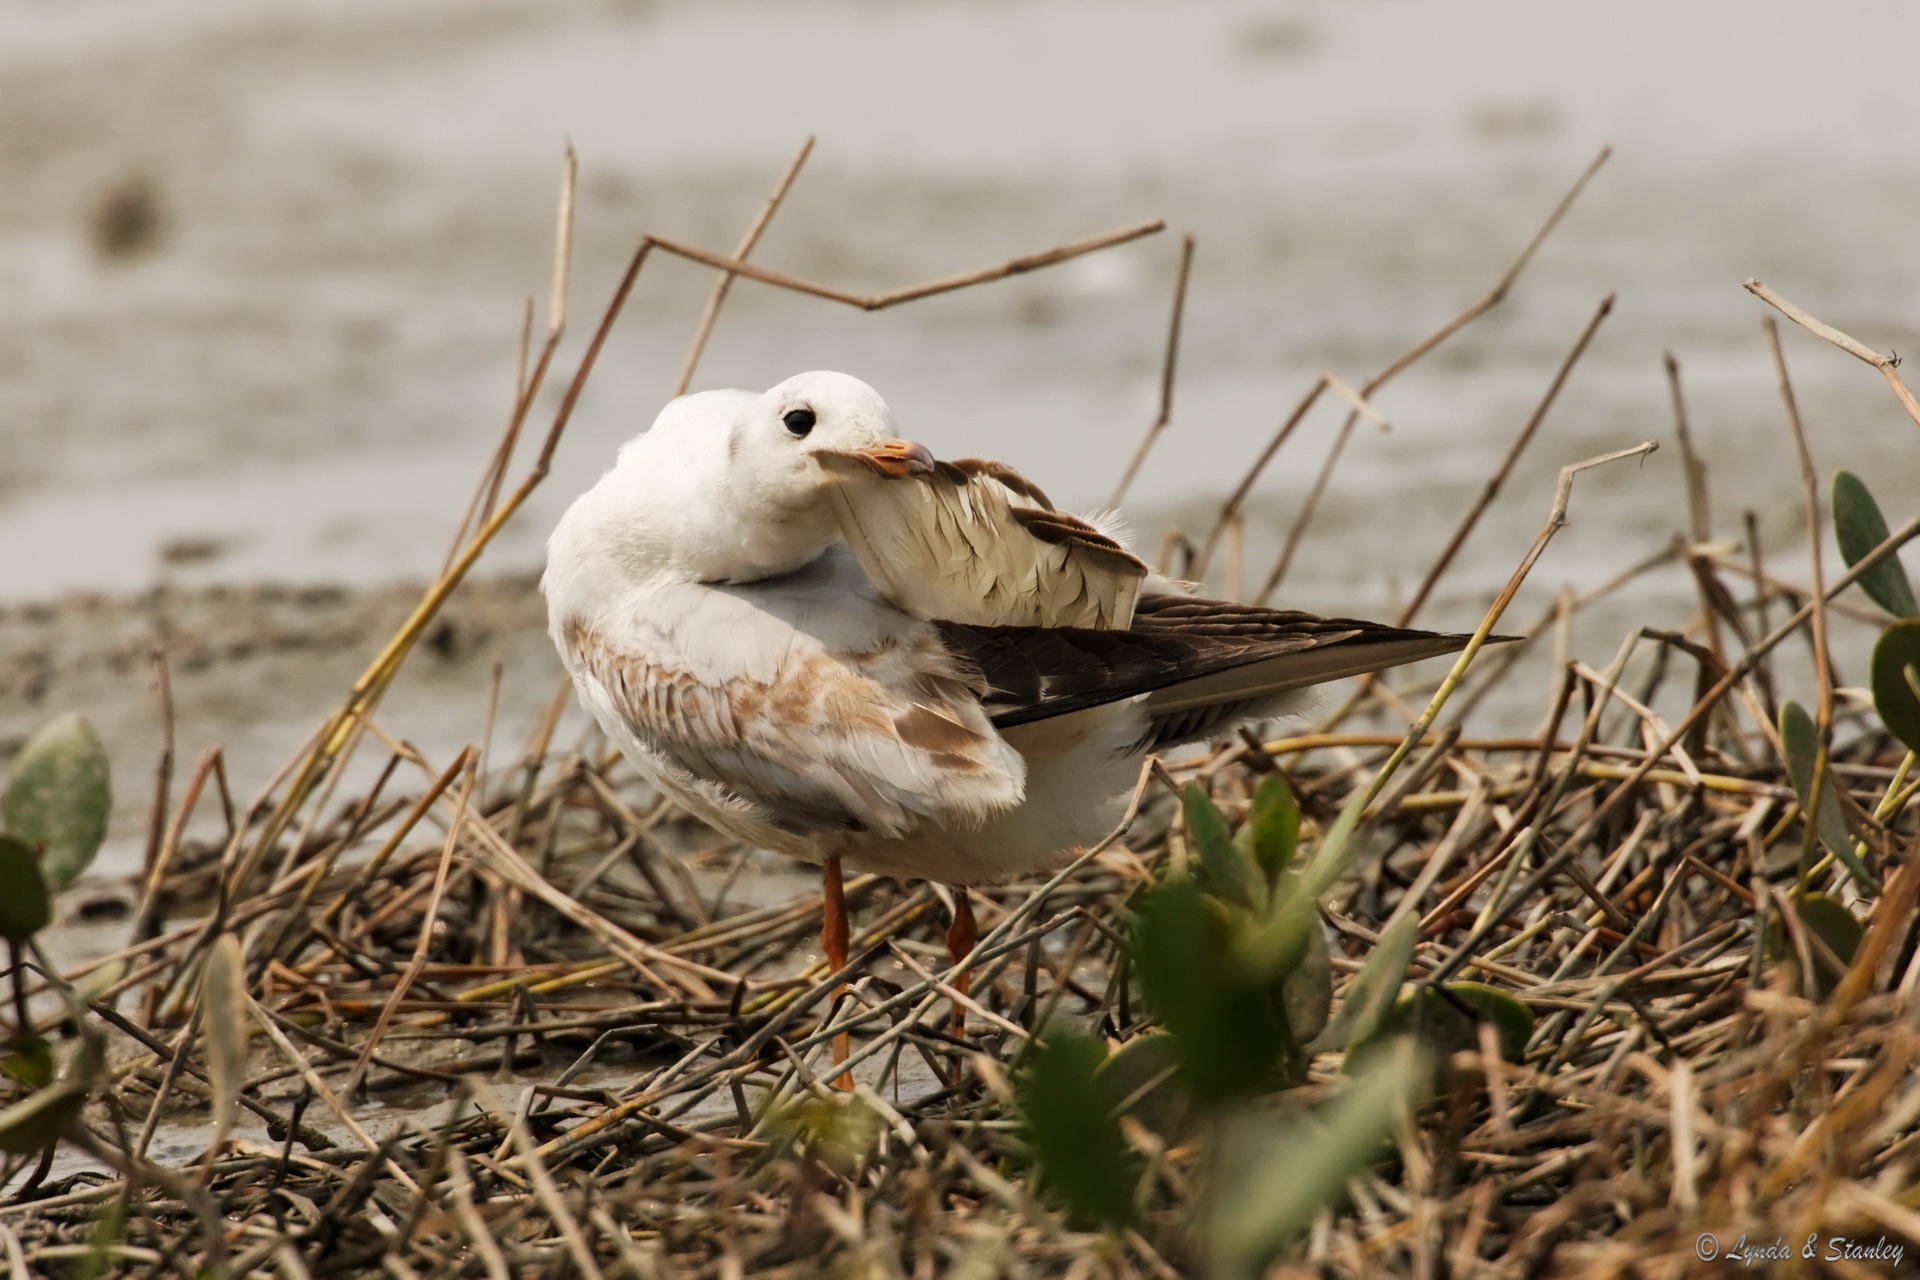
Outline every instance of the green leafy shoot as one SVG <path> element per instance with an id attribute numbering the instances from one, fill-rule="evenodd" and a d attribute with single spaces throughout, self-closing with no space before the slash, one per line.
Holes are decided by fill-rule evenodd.
<path id="1" fill-rule="evenodd" d="M 1065 1200 L 1073 1220 L 1119 1230 L 1135 1221 L 1134 1189 L 1139 1175 L 1139 1162 L 1120 1131 L 1112 1081 L 1099 1071 L 1108 1057 L 1102 1043 L 1058 1026 L 1050 1030 L 1018 1081 L 1016 1094 L 1028 1140 L 1040 1166 L 1043 1181 Z"/>
<path id="2" fill-rule="evenodd" d="M 8 834 L 39 850 L 46 886 L 54 893 L 72 883 L 92 861 L 104 838 L 111 808 L 109 765 L 104 747 L 89 721 L 72 713 L 46 724 L 29 739 L 17 756 L 0 811 Z"/>
<path id="3" fill-rule="evenodd" d="M 1284 1001 L 1277 998 L 1274 976 L 1248 968 L 1234 939 L 1231 919 L 1190 880 L 1179 878 L 1146 894 L 1138 911 L 1133 942 L 1133 962 L 1145 998 L 1161 1024 L 1171 1033 L 1183 1081 L 1200 1100 L 1214 1101 L 1261 1092 L 1296 1072 L 1299 1049 L 1286 1018 Z"/>
<path id="4" fill-rule="evenodd" d="M 1864 927 L 1843 904 L 1822 893 L 1806 893 L 1793 902 L 1794 913 L 1805 934 L 1806 948 L 1812 969 L 1812 981 L 1799 983 L 1808 994 L 1822 999 L 1829 995 L 1851 964 L 1864 937 Z M 1798 949 L 1789 939 L 1779 916 L 1769 919 L 1763 941 L 1764 955 L 1776 962 L 1785 962 L 1797 975 L 1803 970 Z"/>
<path id="5" fill-rule="evenodd" d="M 0 1060 L 0 1072 L 31 1089 L 45 1088 L 54 1078 L 55 1064 L 52 1047 L 47 1041 L 38 1037 L 29 1037 L 15 1043 L 8 1054 Z"/>
<path id="6" fill-rule="evenodd" d="M 1877 893 L 1879 886 L 1857 854 L 1830 771 L 1823 771 L 1818 781 L 1818 805 L 1815 809 L 1815 772 L 1818 754 L 1818 733 L 1812 719 L 1798 703 L 1789 700 L 1781 705 L 1779 727 L 1789 779 L 1804 811 L 1813 813 L 1817 833 L 1821 842 L 1865 890 Z"/>
<path id="7" fill-rule="evenodd" d="M 0 1111 L 0 1151 L 13 1155 L 38 1155 L 56 1142 L 79 1116 L 90 1092 L 96 1068 L 96 1060 L 90 1048 L 83 1046 L 63 1076 Z"/>
<path id="8" fill-rule="evenodd" d="M 1306 944 L 1297 963 L 1285 972 L 1280 983 L 1280 995 L 1292 1039 L 1304 1044 L 1320 1035 L 1327 1026 L 1331 1010 L 1333 991 L 1332 959 L 1325 929 L 1318 920 L 1309 921 L 1305 936 Z"/>
<path id="9" fill-rule="evenodd" d="M 1262 777 L 1253 794 L 1246 822 L 1236 837 L 1236 844 L 1254 860 L 1271 888 L 1291 867 L 1298 849 L 1300 815 L 1297 803 L 1285 777 L 1277 773 Z"/>
<path id="10" fill-rule="evenodd" d="M 1920 620 L 1911 619 L 1894 624 L 1881 635 L 1872 653 L 1870 683 L 1875 707 L 1885 727 L 1911 751 L 1920 751 Z"/>
<path id="11" fill-rule="evenodd" d="M 881 1134 L 882 1117 L 858 1094 L 827 1097 L 804 1095 L 771 1116 L 767 1129 L 799 1156 L 812 1160 L 843 1177 L 856 1177 L 863 1163 L 870 1157 Z"/>
<path id="12" fill-rule="evenodd" d="M 1186 832 L 1193 859 L 1195 878 L 1210 895 L 1242 907 L 1252 907 L 1266 897 L 1255 877 L 1254 869 L 1236 846 L 1225 819 L 1218 808 L 1198 785 L 1189 785 L 1182 795 Z"/>
<path id="13" fill-rule="evenodd" d="M 1338 1014 L 1310 1047 L 1314 1051 L 1344 1049 L 1373 1037 L 1393 1004 L 1408 971 L 1419 930 L 1419 916 L 1405 911 L 1388 922 L 1362 968 L 1354 977 Z"/>
<path id="14" fill-rule="evenodd" d="M 1319 928 L 1318 902 L 1349 865 L 1353 835 L 1365 806 L 1367 794 L 1364 789 L 1354 791 L 1297 876 L 1286 878 L 1278 885 L 1264 917 L 1246 939 L 1244 951 L 1246 962 L 1253 970 L 1275 976 L 1283 975 L 1297 965 L 1308 946 L 1308 932 Z"/>
<path id="15" fill-rule="evenodd" d="M 1285 780 L 1276 776 L 1261 781 L 1240 831 L 1232 834 L 1222 813 L 1198 787 L 1188 787 L 1182 797 L 1190 856 L 1188 872 L 1144 896 L 1136 913 L 1132 956 L 1143 994 L 1167 1031 L 1184 1086 L 1207 1105 L 1303 1082 L 1306 1060 L 1300 1044 L 1325 1029 L 1332 1003 L 1332 961 L 1312 897 L 1306 896 L 1307 868 L 1292 869 L 1298 845 L 1299 812 Z M 1254 944 L 1275 923 L 1287 936 L 1270 938 L 1266 951 Z"/>
<path id="16" fill-rule="evenodd" d="M 1234 1280 L 1257 1276 L 1271 1259 L 1303 1232 L 1318 1211 L 1341 1196 L 1347 1181 L 1378 1159 L 1398 1113 L 1413 1101 L 1427 1073 L 1425 1055 L 1410 1040 L 1402 1039 L 1387 1047 L 1332 1101 L 1313 1112 L 1279 1124 L 1250 1117 L 1229 1129 L 1205 1231 L 1214 1274 Z"/>
<path id="17" fill-rule="evenodd" d="M 51 901 L 36 851 L 20 840 L 8 835 L 0 835 L 0 936 L 16 944 L 24 942 L 51 921 Z"/>
<path id="18" fill-rule="evenodd" d="M 1848 566 L 1856 564 L 1890 535 L 1878 506 L 1863 482 L 1852 473 L 1841 469 L 1835 474 L 1831 488 L 1836 538 Z M 1858 585 L 1872 600 L 1898 619 L 1920 618 L 1920 608 L 1896 553 L 1882 558 L 1859 577 Z"/>

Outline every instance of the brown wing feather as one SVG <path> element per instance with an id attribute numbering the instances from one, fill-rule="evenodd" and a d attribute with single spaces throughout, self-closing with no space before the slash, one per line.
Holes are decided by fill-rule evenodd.
<path id="1" fill-rule="evenodd" d="M 1151 595 L 1141 597 L 1130 629 L 986 627 L 947 622 L 938 623 L 947 648 L 979 669 L 988 687 L 983 699 L 997 727 L 1006 728 L 1148 693 L 1147 714 L 1176 724 L 1201 708 L 1252 703 L 1293 688 L 1455 651 L 1467 644 L 1468 636 L 1403 629 L 1356 619 L 1331 618 L 1194 597 Z"/>
<path id="2" fill-rule="evenodd" d="M 822 450 L 812 455 L 835 481 L 831 490 L 837 520 L 848 545 L 869 579 L 895 607 L 922 619 L 942 618 L 978 625 L 1126 627 L 1148 567 L 1095 526 L 1055 509 L 1040 488 L 1005 464 L 979 459 L 935 463 L 930 470 L 897 476 L 865 455 Z"/>

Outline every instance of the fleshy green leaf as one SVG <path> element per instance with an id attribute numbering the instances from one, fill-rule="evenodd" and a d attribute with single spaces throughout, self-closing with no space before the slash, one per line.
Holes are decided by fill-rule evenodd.
<path id="1" fill-rule="evenodd" d="M 1781 705 L 1779 727 L 1789 779 L 1804 811 L 1814 812 L 1814 775 L 1818 752 L 1818 732 L 1811 718 L 1799 704 L 1789 700 Z M 1814 819 L 1818 838 L 1863 888 L 1877 893 L 1878 885 L 1856 853 L 1830 770 L 1823 771 L 1819 779 L 1818 808 Z"/>
<path id="2" fill-rule="evenodd" d="M 1291 867 L 1297 851 L 1300 816 L 1298 807 L 1286 778 L 1276 773 L 1262 778 L 1254 791 L 1246 822 L 1235 840 L 1255 861 L 1270 885 Z"/>
<path id="3" fill-rule="evenodd" d="M 1194 877 L 1208 893 L 1224 901 L 1251 908 L 1259 899 L 1252 866 L 1237 848 L 1224 818 L 1217 807 L 1198 785 L 1189 785 L 1182 795 L 1187 838 L 1194 860 Z"/>
<path id="4" fill-rule="evenodd" d="M 1419 932 L 1419 917 L 1408 911 L 1395 917 L 1382 931 L 1371 954 L 1351 982 L 1338 1014 L 1311 1047 L 1314 1052 L 1346 1048 L 1373 1037 L 1405 979 Z"/>
<path id="5" fill-rule="evenodd" d="M 15 942 L 23 942 L 47 925 L 51 918 L 51 905 L 39 858 L 30 846 L 10 836 L 0 835 L 0 936 Z"/>
<path id="6" fill-rule="evenodd" d="M 1318 902 L 1348 867 L 1353 847 L 1353 837 L 1365 806 L 1366 788 L 1356 788 L 1297 876 L 1283 877 L 1276 886 L 1267 910 L 1246 939 L 1241 951 L 1249 968 L 1279 977 L 1297 965 L 1308 944 L 1308 931 L 1318 927 Z"/>
<path id="7" fill-rule="evenodd" d="M 90 972 L 73 987 L 73 999 L 80 1005 L 89 1005 L 101 999 L 126 976 L 127 965 L 124 959 L 110 959 Z"/>
<path id="8" fill-rule="evenodd" d="M 1837 542 L 1848 565 L 1855 565 L 1890 535 L 1878 506 L 1863 482 L 1846 470 L 1836 472 L 1831 492 Z M 1920 617 L 1920 609 L 1896 552 L 1881 559 L 1861 576 L 1857 584 L 1875 602 L 1899 619 Z"/>
<path id="9" fill-rule="evenodd" d="M 1438 1061 L 1445 1062 L 1453 1053 L 1479 1050 L 1478 1024 L 1483 1021 L 1493 1024 L 1502 1056 L 1516 1063 L 1522 1060 L 1535 1023 L 1528 1006 L 1508 993 L 1477 982 L 1447 983 L 1444 994 L 1428 985 L 1397 1001 L 1380 1020 L 1375 1038 L 1357 1043 L 1347 1063 L 1350 1070 L 1371 1060 L 1382 1044 L 1391 1044 L 1404 1034 L 1413 1034 L 1433 1051 Z"/>
<path id="10" fill-rule="evenodd" d="M 1037 1158 L 1044 1182 L 1064 1197 L 1074 1218 L 1114 1228 L 1129 1226 L 1135 1219 L 1133 1195 L 1139 1172 L 1138 1161 L 1121 1134 L 1116 1113 L 1120 1098 L 1113 1095 L 1112 1082 L 1099 1072 L 1107 1057 L 1103 1044 L 1063 1028 L 1053 1028 L 1021 1076 L 1015 1089 L 1028 1140 Z"/>
<path id="11" fill-rule="evenodd" d="M 1146 1001 L 1172 1038 L 1184 1081 L 1199 1099 L 1211 1101 L 1262 1091 L 1281 1078 L 1297 1077 L 1298 1047 L 1286 1023 L 1284 1001 L 1274 997 L 1279 972 L 1250 969 L 1236 941 L 1233 921 L 1188 879 L 1178 879 L 1152 890 L 1142 901 L 1135 926 L 1132 957 Z"/>
<path id="12" fill-rule="evenodd" d="M 770 1117 L 768 1130 L 810 1159 L 846 1177 L 854 1177 L 871 1154 L 881 1133 L 882 1119 L 861 1097 L 837 1092 L 831 1097 L 803 1095 Z"/>
<path id="13" fill-rule="evenodd" d="M 1307 945 L 1299 960 L 1282 978 L 1281 992 L 1287 1023 L 1294 1041 L 1304 1043 L 1319 1035 L 1328 1023 L 1332 1000 L 1332 963 L 1324 926 L 1315 918 L 1307 931 Z"/>
<path id="14" fill-rule="evenodd" d="M 1402 1040 L 1386 1048 L 1334 1100 L 1313 1112 L 1278 1123 L 1253 1115 L 1225 1129 L 1224 1150 L 1206 1212 L 1206 1241 L 1216 1275 L 1241 1280 L 1258 1275 L 1270 1259 L 1306 1229 L 1316 1212 L 1341 1196 L 1348 1180 L 1379 1158 L 1398 1112 L 1413 1100 L 1427 1072 L 1424 1056 L 1411 1041 Z"/>
<path id="15" fill-rule="evenodd" d="M 14 1045 L 6 1057 L 0 1060 L 0 1072 L 4 1072 L 8 1077 L 33 1089 L 43 1088 L 53 1081 L 55 1065 L 52 1050 L 48 1042 L 38 1037 L 31 1037 Z"/>
<path id="16" fill-rule="evenodd" d="M 107 1204 L 102 1210 L 90 1234 L 87 1255 L 75 1264 L 68 1280 L 98 1280 L 110 1274 L 116 1256 L 114 1249 L 123 1242 L 127 1215 L 127 1192 Z"/>
<path id="17" fill-rule="evenodd" d="M 1920 619 L 1895 623 L 1883 633 L 1874 648 L 1871 664 L 1871 689 L 1876 710 L 1887 729 L 1912 751 L 1920 751 L 1920 686 Z"/>
<path id="18" fill-rule="evenodd" d="M 111 808 L 109 765 L 104 747 L 89 721 L 73 713 L 46 724 L 29 739 L 16 758 L 2 807 L 6 832 L 40 850 L 48 890 L 57 892 L 74 881 L 89 865 L 104 838 Z"/>
<path id="19" fill-rule="evenodd" d="M 0 1111 L 0 1152 L 16 1155 L 37 1155 L 55 1143 L 81 1112 L 90 1090 L 94 1068 L 91 1056 L 84 1048 L 74 1060 L 65 1076 Z"/>
<path id="20" fill-rule="evenodd" d="M 1308 863 L 1303 883 L 1309 897 L 1316 903 L 1344 872 L 1351 859 L 1351 843 L 1368 799 L 1366 787 L 1356 787 L 1323 837 Z"/>
<path id="21" fill-rule="evenodd" d="M 1823 998 L 1830 993 L 1853 960 L 1864 937 L 1864 927 L 1843 904 L 1824 894 L 1807 893 L 1794 902 L 1794 911 L 1802 925 L 1832 953 L 1832 958 L 1823 955 L 1820 946 L 1808 946 L 1815 973 L 1810 993 Z M 1763 939 L 1764 952 L 1771 959 L 1789 964 L 1797 973 L 1799 966 L 1798 950 L 1787 938 L 1781 921 L 1776 917 L 1769 920 Z"/>
<path id="22" fill-rule="evenodd" d="M 244 999 L 245 965 L 237 937 L 227 932 L 214 943 L 202 974 L 200 1014 L 212 1098 L 214 1131 L 210 1145 L 218 1149 L 230 1134 L 245 1073 L 250 1021 Z"/>
<path id="23" fill-rule="evenodd" d="M 1097 1073 L 1121 1108 L 1161 1136 L 1171 1138 L 1187 1133 L 1196 1114 L 1191 1099 L 1180 1085 L 1173 1036 L 1161 1031 L 1133 1037 L 1110 1055 Z"/>

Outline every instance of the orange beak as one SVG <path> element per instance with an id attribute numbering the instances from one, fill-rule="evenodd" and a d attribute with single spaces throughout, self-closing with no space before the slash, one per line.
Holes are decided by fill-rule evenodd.
<path id="1" fill-rule="evenodd" d="M 903 477 L 928 474 L 934 470 L 935 459 L 926 447 L 914 442 L 892 439 L 872 448 L 860 451 L 861 455 L 890 476 Z"/>

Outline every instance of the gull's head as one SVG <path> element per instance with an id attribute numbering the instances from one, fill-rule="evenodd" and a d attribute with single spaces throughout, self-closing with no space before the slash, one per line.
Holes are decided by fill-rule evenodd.
<path id="1" fill-rule="evenodd" d="M 899 439 L 887 404 L 871 386 L 844 373 L 817 371 L 792 376 L 765 392 L 711 391 L 681 397 L 666 405 L 649 431 L 631 441 L 587 505 L 632 568 L 670 568 L 706 581 L 750 581 L 786 573 L 809 563 L 840 538 L 831 492 L 836 480 L 820 460 L 821 454 L 858 455 L 871 465 L 897 476 L 930 471 L 934 460 L 924 447 Z"/>
<path id="2" fill-rule="evenodd" d="M 778 519 L 793 519 L 825 505 L 832 476 L 820 465 L 819 454 L 859 454 L 875 465 L 896 475 L 923 473 L 932 469 L 932 455 L 922 446 L 898 438 L 888 404 L 870 385 L 847 374 L 816 370 L 786 379 L 745 406 L 732 424 L 727 442 L 729 483 L 739 487 L 734 496 Z"/>

